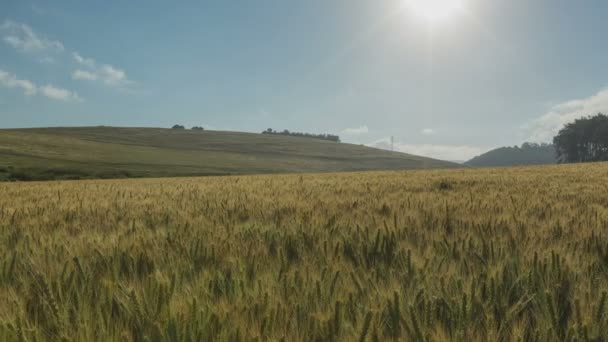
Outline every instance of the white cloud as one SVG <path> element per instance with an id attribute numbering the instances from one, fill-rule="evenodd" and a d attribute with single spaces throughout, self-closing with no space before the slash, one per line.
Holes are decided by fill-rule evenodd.
<path id="1" fill-rule="evenodd" d="M 99 77 L 97 75 L 88 71 L 82 70 L 75 70 L 72 75 L 72 78 L 75 80 L 95 80 Z"/>
<path id="2" fill-rule="evenodd" d="M 431 135 L 435 134 L 435 131 L 433 129 L 429 128 L 426 128 L 421 131 L 421 134 L 426 135 Z"/>
<path id="3" fill-rule="evenodd" d="M 15 74 L 11 74 L 3 70 L 0 70 L 0 83 L 6 87 L 11 88 L 19 88 L 23 90 L 25 95 L 29 96 L 37 94 L 37 89 L 36 85 L 32 82 L 28 80 L 18 79 Z"/>
<path id="4" fill-rule="evenodd" d="M 59 41 L 49 39 L 33 30 L 30 26 L 10 20 L 6 20 L 0 26 L 0 38 L 9 45 L 20 51 L 28 53 L 37 53 L 40 58 L 40 62 L 46 64 L 51 64 L 55 63 L 55 56 L 51 53 L 61 53 L 65 51 L 64 45 Z M 126 71 L 108 64 L 98 64 L 94 59 L 81 56 L 78 52 L 73 52 L 72 57 L 82 67 L 72 72 L 72 79 L 83 81 L 98 81 L 110 87 L 125 87 L 134 83 L 127 76 Z M 3 83 L 5 86 L 22 88 L 29 95 L 33 95 L 37 90 L 36 86 L 30 86 L 34 83 L 24 80 L 12 79 L 6 78 L 11 75 L 4 75 Z M 49 90 L 48 94 L 52 94 L 50 98 L 59 99 L 75 99 L 78 97 L 70 96 L 63 96 L 54 91 Z"/>
<path id="5" fill-rule="evenodd" d="M 415 155 L 450 161 L 465 161 L 486 152 L 491 149 L 474 146 L 462 145 L 423 144 L 409 144 L 401 142 L 394 142 L 394 150 L 397 151 Z M 390 138 L 385 138 L 368 145 L 368 146 L 390 150 L 391 147 Z"/>
<path id="6" fill-rule="evenodd" d="M 0 69 L 0 84 L 9 88 L 20 88 L 26 96 L 32 96 L 38 94 L 40 94 L 51 99 L 56 100 L 69 102 L 76 101 L 84 101 L 76 93 L 65 89 L 59 88 L 49 84 L 41 87 L 37 86 L 34 82 L 24 79 L 20 79 L 15 75 Z"/>
<path id="7" fill-rule="evenodd" d="M 55 87 L 55 86 L 49 84 L 44 86 L 40 87 L 40 90 L 43 95 L 49 98 L 56 100 L 69 102 L 74 101 L 79 102 L 83 100 L 75 93 L 65 89 Z"/>
<path id="8" fill-rule="evenodd" d="M 575 120 L 575 119 L 599 113 L 608 113 L 608 89 L 605 89 L 592 96 L 582 99 L 570 100 L 554 106 L 551 110 L 523 127 L 528 137 L 527 141 L 536 142 L 551 142 L 554 137 L 564 125 Z"/>
<path id="9" fill-rule="evenodd" d="M 60 52 L 64 51 L 64 47 L 62 43 L 58 41 L 49 39 L 38 34 L 28 25 L 7 20 L 0 26 L 0 32 L 2 32 L 3 40 L 9 45 L 18 50 L 25 52 L 36 52 L 49 51 Z"/>
<path id="10" fill-rule="evenodd" d="M 95 62 L 93 59 L 87 58 L 82 57 L 81 55 L 74 51 L 73 56 L 77 63 L 90 68 L 95 68 Z"/>
<path id="11" fill-rule="evenodd" d="M 100 69 L 100 74 L 102 78 L 107 85 L 119 85 L 129 83 L 125 72 L 110 65 L 103 65 Z"/>
<path id="12" fill-rule="evenodd" d="M 341 133 L 348 135 L 361 135 L 369 133 L 369 131 L 368 127 L 364 125 L 357 128 L 347 128 L 343 130 L 342 131 Z"/>
<path id="13" fill-rule="evenodd" d="M 77 70 L 73 72 L 72 77 L 75 80 L 102 81 L 106 86 L 121 87 L 126 86 L 133 83 L 127 76 L 125 71 L 107 64 L 98 65 L 94 59 L 82 57 L 79 53 L 74 52 L 73 57 L 76 62 L 82 66 L 87 68 L 90 70 Z"/>

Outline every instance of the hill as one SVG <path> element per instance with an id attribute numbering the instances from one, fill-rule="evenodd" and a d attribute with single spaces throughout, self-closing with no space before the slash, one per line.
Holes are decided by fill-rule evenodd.
<path id="1" fill-rule="evenodd" d="M 464 164 L 468 166 L 481 167 L 510 166 L 536 165 L 553 164 L 557 162 L 555 149 L 553 145 L 547 144 L 541 144 L 525 143 L 520 147 L 516 146 L 512 147 L 503 147 L 495 149 L 476 157 L 475 157 Z"/>
<path id="2" fill-rule="evenodd" d="M 82 127 L 70 128 L 0 129 L 0 179 L 34 180 L 57 179 L 188 176 L 309 172 L 324 172 L 441 168 L 456 167 L 456 164 L 402 153 L 391 152 L 358 145 L 331 142 L 317 139 L 235 132 L 182 130 L 151 128 Z"/>

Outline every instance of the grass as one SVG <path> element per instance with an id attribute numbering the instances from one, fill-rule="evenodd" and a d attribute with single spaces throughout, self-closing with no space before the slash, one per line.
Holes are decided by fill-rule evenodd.
<path id="1" fill-rule="evenodd" d="M 362 146 L 305 138 L 231 132 L 180 130 L 144 128 L 85 127 L 81 128 L 61 128 L 0 130 L 0 180 L 30 180 L 188 176 L 312 172 L 324 172 L 439 168 L 455 167 L 455 164 L 401 153 L 385 151 Z"/>
<path id="2" fill-rule="evenodd" d="M 608 195 L 608 164 L 594 164 L 498 169 L 415 171 L 324 174 L 12 183 L 0 184 L 0 324 L 0 340 L 253 341 L 368 341 L 391 340 L 434 341 L 608 341 Z"/>

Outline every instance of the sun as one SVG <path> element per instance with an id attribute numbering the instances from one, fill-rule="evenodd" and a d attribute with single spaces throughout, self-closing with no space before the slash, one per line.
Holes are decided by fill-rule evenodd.
<path id="1" fill-rule="evenodd" d="M 407 6 L 416 15 L 425 19 L 432 24 L 445 20 L 457 14 L 463 10 L 463 0 L 405 0 Z"/>

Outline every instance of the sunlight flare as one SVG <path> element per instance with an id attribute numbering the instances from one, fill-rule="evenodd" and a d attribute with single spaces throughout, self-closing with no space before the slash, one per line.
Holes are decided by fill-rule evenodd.
<path id="1" fill-rule="evenodd" d="M 416 15 L 424 19 L 433 24 L 447 19 L 457 14 L 463 10 L 464 5 L 462 0 L 405 0 L 407 7 Z"/>

